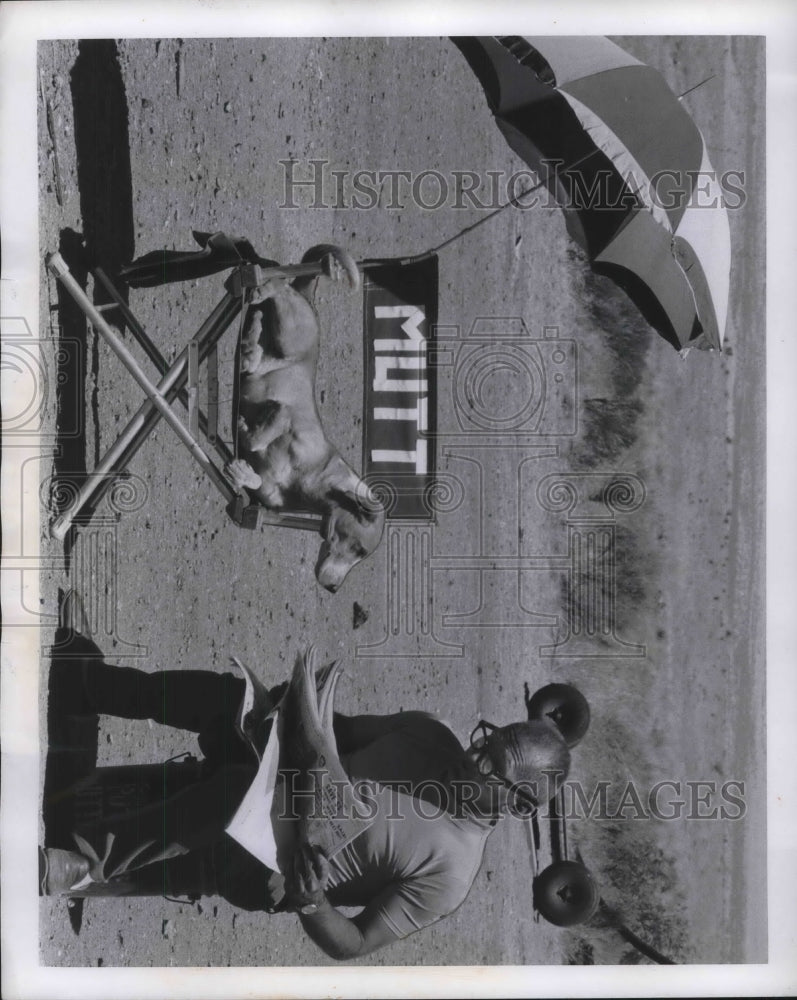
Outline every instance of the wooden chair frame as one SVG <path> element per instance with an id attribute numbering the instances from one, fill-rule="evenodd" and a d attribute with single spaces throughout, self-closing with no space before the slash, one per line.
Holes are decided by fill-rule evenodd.
<path id="1" fill-rule="evenodd" d="M 248 263 L 237 265 L 225 283 L 226 293 L 172 364 L 168 364 L 106 274 L 98 268 L 93 276 L 113 300 L 105 305 L 95 305 L 72 275 L 62 256 L 56 252 L 46 258 L 47 269 L 60 281 L 103 340 L 109 345 L 147 397 L 80 488 L 74 502 L 51 523 L 51 536 L 62 541 L 81 513 L 96 505 L 115 478 L 119 477 L 160 420 L 164 419 L 225 500 L 227 513 L 242 528 L 255 529 L 264 524 L 319 532 L 322 516 L 309 512 L 272 512 L 258 504 L 252 504 L 246 491 L 237 489 L 222 470 L 234 456 L 218 436 L 218 377 L 217 344 L 244 308 L 248 291 L 273 276 L 294 277 L 321 273 L 320 265 L 314 263 L 266 269 Z M 117 309 L 161 377 L 156 384 L 147 376 L 116 330 L 109 325 L 102 313 Z M 198 403 L 199 366 L 204 362 L 208 367 L 208 413 L 201 412 Z M 178 418 L 171 406 L 178 399 L 188 410 L 187 426 Z M 200 432 L 206 437 L 209 448 L 202 447 Z M 209 452 L 215 452 L 216 462 Z"/>

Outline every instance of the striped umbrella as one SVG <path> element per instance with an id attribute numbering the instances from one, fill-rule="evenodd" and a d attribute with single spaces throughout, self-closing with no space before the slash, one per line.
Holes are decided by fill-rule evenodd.
<path id="1" fill-rule="evenodd" d="M 608 275 L 628 293 L 651 324 L 680 351 L 693 347 L 721 350 L 726 320 L 730 270 L 730 234 L 726 208 L 699 129 L 659 72 L 633 58 L 605 37 L 509 37 L 454 38 L 483 86 L 490 107 L 508 144 L 536 173 L 564 211 L 569 234 L 586 252 L 594 271 Z"/>

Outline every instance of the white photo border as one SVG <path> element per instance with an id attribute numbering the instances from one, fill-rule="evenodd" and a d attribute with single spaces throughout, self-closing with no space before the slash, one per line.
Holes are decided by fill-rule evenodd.
<path id="1" fill-rule="evenodd" d="M 533 33 L 766 35 L 767 70 L 767 405 L 768 497 L 767 505 L 768 841 L 769 895 L 769 963 L 749 966 L 615 967 L 320 968 L 316 969 L 100 969 L 45 968 L 38 965 L 39 905 L 25 888 L 35 883 L 37 832 L 35 810 L 28 809 L 31 789 L 38 790 L 39 748 L 36 672 L 23 669 L 39 655 L 25 629 L 7 629 L 3 637 L 2 702 L 2 928 L 3 996 L 24 998 L 308 996 L 461 997 L 515 996 L 778 995 L 797 991 L 794 891 L 797 882 L 794 709 L 797 699 L 791 629 L 795 605 L 795 468 L 792 443 L 797 417 L 791 374 L 797 372 L 794 321 L 797 310 L 797 224 L 792 187 L 797 153 L 797 10 L 790 2 L 640 3 L 450 3 L 433 9 L 429 3 L 338 0 L 265 4 L 246 0 L 128 0 L 41 2 L 10 1 L 0 7 L 0 220 L 4 248 L 0 316 L 25 316 L 35 334 L 38 323 L 38 284 L 36 102 L 36 42 L 44 38 L 304 35 L 357 35 L 428 35 L 494 33 L 525 30 Z M 3 455 L 3 531 L 10 550 L 18 530 L 6 493 L 18 456 Z M 18 598 L 13 577 L 4 573 L 2 597 L 7 622 Z M 35 604 L 39 595 L 28 591 L 25 600 Z"/>

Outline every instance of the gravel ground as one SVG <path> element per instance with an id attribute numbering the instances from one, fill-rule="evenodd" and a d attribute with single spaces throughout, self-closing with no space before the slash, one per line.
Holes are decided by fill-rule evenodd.
<path id="1" fill-rule="evenodd" d="M 42 574 L 43 605 L 53 614 L 59 588 L 81 586 L 108 657 L 148 668 L 200 667 L 224 671 L 231 653 L 258 667 L 269 682 L 284 678 L 298 646 L 309 640 L 350 664 L 338 695 L 343 711 L 385 712 L 418 707 L 439 710 L 463 739 L 480 717 L 498 722 L 523 717 L 523 691 L 554 679 L 575 681 L 590 701 L 594 724 L 574 755 L 573 776 L 582 782 L 744 781 L 747 813 L 737 822 L 644 822 L 627 837 L 627 824 L 579 820 L 570 832 L 609 898 L 680 962 L 718 963 L 765 960 L 763 545 L 764 324 L 763 320 L 764 54 L 756 39 L 616 39 L 662 71 L 678 93 L 713 72 L 716 78 L 686 98 L 718 170 L 745 170 L 746 203 L 731 216 L 734 268 L 725 356 L 691 354 L 686 361 L 646 328 L 609 283 L 593 277 L 567 237 L 560 212 L 504 213 L 440 253 L 439 322 L 468 332 L 478 317 L 522 317 L 536 339 L 550 326 L 577 345 L 579 434 L 543 440 L 544 454 L 454 440 L 440 443 L 440 468 L 466 484 L 463 505 L 439 516 L 433 537 L 436 555 L 567 553 L 565 517 L 527 500 L 542 476 L 582 468 L 584 400 L 615 395 L 607 339 L 614 325 L 629 323 L 648 344 L 635 376 L 634 396 L 642 401 L 634 443 L 597 472 L 632 472 L 646 484 L 645 504 L 617 520 L 633 536 L 635 557 L 618 573 L 641 581 L 620 620 L 623 642 L 645 644 L 645 657 L 544 656 L 562 612 L 558 573 L 494 574 L 481 591 L 476 573 L 442 567 L 434 573 L 435 634 L 462 647 L 460 655 L 431 656 L 423 635 L 408 636 L 399 656 L 356 655 L 385 637 L 387 555 L 384 544 L 333 596 L 317 587 L 311 575 L 319 541 L 312 534 L 270 529 L 254 535 L 238 529 L 167 427 L 160 426 L 130 465 L 131 509 L 106 529 L 118 561 L 92 571 L 82 535 L 70 551 L 48 538 L 41 545 L 55 568 Z M 428 39 L 122 40 L 104 47 L 100 68 L 71 40 L 40 45 L 42 89 L 53 116 L 39 115 L 42 253 L 82 237 L 107 266 L 159 247 L 190 248 L 192 228 L 246 236 L 266 255 L 289 263 L 315 242 L 339 242 L 360 258 L 418 253 L 479 218 L 474 210 L 391 208 L 387 191 L 376 208 L 284 208 L 282 160 L 326 159 L 334 170 L 487 171 L 520 168 L 492 124 L 479 85 L 450 41 Z M 88 901 L 76 936 L 62 901 L 41 902 L 41 962 L 67 966 L 324 965 L 292 915 L 269 918 L 236 911 L 221 899 L 190 905 L 154 899 Z M 623 946 L 598 927 L 565 932 L 533 919 L 525 842 L 519 824 L 506 822 L 492 837 L 469 900 L 446 921 L 358 963 L 380 965 L 522 965 L 629 961 Z M 361 456 L 361 300 L 334 286 L 318 296 L 323 335 L 317 390 L 328 433 L 355 465 Z M 140 395 L 113 354 L 88 331 L 79 403 L 86 433 L 68 446 L 61 468 L 90 468 L 139 405 Z M 173 357 L 220 296 L 220 280 L 130 292 L 130 305 L 166 356 Z M 190 738 L 154 725 L 102 720 L 98 761 L 101 765 L 161 760 L 195 746 Z M 439 419 L 451 421 L 451 376 L 441 375 Z M 42 316 L 58 301 L 55 282 L 42 274 Z M 229 392 L 231 346 L 221 357 L 222 383 Z M 368 615 L 354 632 L 354 602 Z"/>

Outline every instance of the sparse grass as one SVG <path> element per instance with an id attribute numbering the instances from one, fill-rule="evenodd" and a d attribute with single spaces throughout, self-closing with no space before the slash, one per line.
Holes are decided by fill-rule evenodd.
<path id="1" fill-rule="evenodd" d="M 616 524 L 613 541 L 608 538 L 602 551 L 595 552 L 595 556 L 579 575 L 563 574 L 560 587 L 560 601 L 565 620 L 572 625 L 577 623 L 583 625 L 589 621 L 595 606 L 610 607 L 613 601 L 615 630 L 621 631 L 628 627 L 638 614 L 647 594 L 647 582 L 655 571 L 655 555 L 641 551 L 636 532 L 621 524 Z M 615 564 L 613 577 L 606 571 L 611 561 Z M 614 548 L 612 554 L 608 550 L 610 545 Z"/>
<path id="2" fill-rule="evenodd" d="M 584 431 L 580 447 L 575 456 L 576 466 L 583 468 L 593 468 L 602 464 L 615 461 L 636 440 L 636 423 L 643 410 L 642 404 L 637 399 L 607 398 L 585 399 L 583 403 L 584 423 Z"/>
<path id="3" fill-rule="evenodd" d="M 688 941 L 683 909 L 683 893 L 679 888 L 674 861 L 655 842 L 652 825 L 630 822 L 613 824 L 607 831 L 610 835 L 603 870 L 606 880 L 605 895 L 610 903 L 613 897 L 621 901 L 620 916 L 633 932 L 675 961 L 685 961 Z M 624 944 L 624 954 L 629 946 Z"/>
<path id="4" fill-rule="evenodd" d="M 593 945 L 583 937 L 579 936 L 570 942 L 566 952 L 566 964 L 571 965 L 595 965 Z"/>
<path id="5" fill-rule="evenodd" d="M 633 781 L 644 803 L 656 768 L 652 764 L 646 735 L 623 723 L 618 716 L 595 719 L 591 737 L 601 745 L 601 760 L 590 779 L 610 782 L 608 815 L 577 823 L 576 840 L 584 862 L 592 871 L 607 907 L 602 907 L 590 921 L 568 932 L 567 959 L 569 964 L 636 964 L 649 962 L 616 931 L 617 924 L 623 924 L 644 941 L 677 963 L 695 961 L 690 951 L 688 919 L 680 861 L 662 846 L 661 820 L 640 818 L 631 810 L 617 816 L 621 792 L 629 781 Z"/>
<path id="6" fill-rule="evenodd" d="M 609 280 L 593 273 L 585 265 L 582 293 L 590 317 L 600 337 L 596 350 L 598 362 L 591 392 L 604 390 L 605 395 L 593 395 L 580 401 L 581 433 L 574 442 L 569 458 L 574 469 L 607 470 L 618 464 L 637 439 L 639 422 L 646 409 L 637 394 L 647 365 L 647 355 L 655 334 L 626 295 Z M 600 553 L 580 578 L 564 577 L 561 586 L 561 605 L 568 621 L 585 621 L 597 587 L 599 600 L 605 605 L 613 596 L 616 628 L 628 626 L 638 613 L 646 595 L 646 581 L 651 572 L 649 554 L 639 552 L 635 535 L 618 524 L 614 547 L 614 596 L 607 591 L 613 585 L 605 570 L 607 552 Z"/>
<path id="7" fill-rule="evenodd" d="M 625 395 L 636 389 L 643 373 L 649 348 L 656 334 L 627 295 L 609 279 L 587 270 L 584 275 L 583 295 L 589 315 L 605 342 L 611 359 L 611 366 L 606 368 L 611 378 L 612 387 L 618 395 Z"/>
<path id="8" fill-rule="evenodd" d="M 566 960 L 568 964 L 636 964 L 649 962 L 616 931 L 616 920 L 675 961 L 688 961 L 688 929 L 682 890 L 678 888 L 676 863 L 661 847 L 657 823 L 621 819 L 589 822 L 578 833 L 586 852 L 585 861 L 593 870 L 605 900 L 616 913 L 601 911 L 586 924 L 567 932 Z M 639 424 L 645 408 L 638 391 L 646 369 L 648 351 L 656 335 L 626 296 L 606 279 L 587 271 L 584 276 L 583 296 L 599 338 L 593 348 L 598 358 L 589 398 L 581 400 L 581 432 L 569 457 L 575 469 L 612 470 L 637 440 Z M 613 606 L 615 634 L 626 635 L 639 616 L 657 573 L 656 553 L 647 551 L 640 534 L 620 519 L 613 533 L 578 576 L 564 575 L 561 584 L 561 604 L 567 622 L 585 624 L 597 606 Z M 635 734 L 616 720 L 604 720 L 600 742 L 602 748 L 600 777 L 621 785 L 632 778 L 644 785 L 647 776 L 646 752 Z M 613 577 L 606 571 L 613 562 Z"/>
<path id="9" fill-rule="evenodd" d="M 616 460 L 636 439 L 636 425 L 644 409 L 642 402 L 635 397 L 646 368 L 648 350 L 656 335 L 627 296 L 607 278 L 597 275 L 585 267 L 582 294 L 589 315 L 599 335 L 600 370 L 606 389 L 606 398 L 590 398 L 582 401 L 584 431 L 574 448 L 572 459 L 576 467 L 591 468 Z"/>
<path id="10" fill-rule="evenodd" d="M 636 391 L 645 369 L 647 356 L 654 333 L 640 317 L 625 316 L 619 306 L 605 322 L 599 324 L 603 341 L 606 346 L 610 363 L 607 367 L 613 391 L 619 396 L 626 396 Z M 617 300 L 613 296 L 611 302 L 617 304 Z M 594 310 L 590 305 L 590 313 L 594 315 Z"/>

